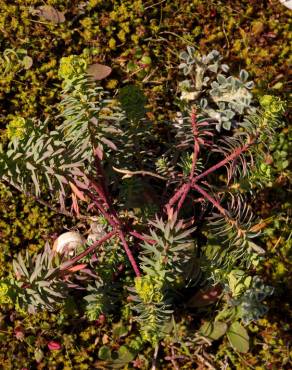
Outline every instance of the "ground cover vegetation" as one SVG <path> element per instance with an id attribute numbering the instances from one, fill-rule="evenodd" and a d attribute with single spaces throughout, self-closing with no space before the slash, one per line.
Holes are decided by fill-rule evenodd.
<path id="1" fill-rule="evenodd" d="M 291 283 L 290 178 L 291 130 L 287 123 L 289 35 L 288 11 L 276 2 L 167 1 L 159 2 L 90 1 L 80 2 L 52 1 L 45 4 L 37 1 L 3 1 L 1 17 L 1 82 L 0 215 L 1 274 L 0 291 L 1 313 L 1 361 L 3 368 L 71 369 L 110 368 L 161 368 L 288 369 L 291 358 L 291 310 L 288 299 Z M 74 250 L 57 250 L 52 246 L 58 235 L 73 229 L 83 240 Z"/>

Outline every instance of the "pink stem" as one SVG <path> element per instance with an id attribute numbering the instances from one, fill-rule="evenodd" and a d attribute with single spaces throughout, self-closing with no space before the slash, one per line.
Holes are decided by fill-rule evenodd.
<path id="1" fill-rule="evenodd" d="M 182 194 L 177 207 L 177 212 L 178 214 L 188 194 L 191 187 L 190 183 L 187 183 L 184 192 Z"/>
<path id="2" fill-rule="evenodd" d="M 224 217 L 227 216 L 227 211 L 220 205 L 218 201 L 217 201 L 203 189 L 199 186 L 195 184 L 193 184 L 192 187 L 196 190 L 202 195 L 203 195 L 205 199 L 209 200 L 220 212 Z"/>
<path id="3" fill-rule="evenodd" d="M 224 166 L 229 162 L 233 160 L 239 156 L 244 152 L 247 151 L 254 142 L 256 138 L 257 137 L 254 137 L 246 144 L 241 147 L 236 149 L 232 154 L 226 157 L 226 158 L 215 165 L 211 167 L 197 176 L 192 178 L 191 183 L 192 187 L 199 180 L 205 177 L 209 174 L 215 171 Z M 183 186 L 178 189 L 169 201 L 166 207 L 168 206 L 169 207 L 174 205 L 185 193 L 187 184 L 184 184 Z M 193 165 L 192 168 L 193 170 Z"/>
<path id="4" fill-rule="evenodd" d="M 122 225 L 105 192 L 103 187 L 95 182 L 95 181 L 90 179 L 91 184 L 101 198 L 104 202 L 108 210 L 105 210 L 96 197 L 89 191 L 89 196 L 94 202 L 94 203 L 104 216 L 109 223 L 118 233 L 120 239 L 123 245 L 123 247 L 132 266 L 137 277 L 142 275 L 141 274 L 138 267 L 134 257 L 131 252 L 122 229 Z M 103 179 L 102 174 L 101 175 L 101 179 Z M 97 163 L 99 161 L 96 159 Z"/>
<path id="5" fill-rule="evenodd" d="M 111 226 L 115 228 L 117 225 L 117 223 L 113 220 L 111 216 L 104 208 L 100 203 L 98 199 L 89 191 L 88 191 L 85 193 L 89 196 L 101 213 L 105 218 Z"/>
<path id="6" fill-rule="evenodd" d="M 137 277 L 140 277 L 141 275 L 140 271 L 134 258 L 131 252 L 124 235 L 122 231 L 120 229 L 118 232 L 123 245 L 125 251 L 132 266 Z"/>
<path id="7" fill-rule="evenodd" d="M 135 231 L 132 231 L 128 233 L 135 237 L 141 240 L 145 241 L 150 244 L 156 244 L 156 241 L 152 239 L 145 237 L 139 233 Z"/>
<path id="8" fill-rule="evenodd" d="M 170 207 L 171 207 L 179 200 L 181 195 L 185 192 L 185 188 L 187 187 L 187 184 L 185 184 L 181 186 L 171 198 L 165 207 L 165 208 Z"/>
<path id="9" fill-rule="evenodd" d="M 180 210 L 183 205 L 186 198 L 191 188 L 191 184 L 194 176 L 196 166 L 200 150 L 200 147 L 198 141 L 198 137 L 199 133 L 197 127 L 197 122 L 195 110 L 193 110 L 191 116 L 191 120 L 193 136 L 194 144 L 193 148 L 193 152 L 192 165 L 189 177 L 189 183 L 184 185 L 184 190 L 180 195 L 180 199 L 177 208 L 177 212 L 178 214 Z"/>
<path id="10" fill-rule="evenodd" d="M 249 149 L 253 142 L 249 142 L 241 147 L 237 148 L 232 154 L 228 156 L 223 160 L 203 172 L 199 175 L 193 178 L 192 185 L 199 180 L 205 177 L 209 174 L 217 170 L 223 166 L 224 166 L 229 162 L 233 160 L 239 156 L 244 152 Z"/>
<path id="11" fill-rule="evenodd" d="M 194 144 L 193 155 L 192 166 L 190 176 L 190 180 L 192 180 L 193 179 L 197 161 L 200 149 L 200 147 L 198 141 L 198 137 L 199 133 L 197 127 L 197 123 L 195 111 L 194 109 L 192 112 L 191 118 L 192 128 L 194 139 Z"/>
<path id="12" fill-rule="evenodd" d="M 116 234 L 116 230 L 115 230 L 108 233 L 107 234 L 84 251 L 78 255 L 68 261 L 64 263 L 60 266 L 60 270 L 66 270 L 78 261 L 92 252 L 99 246 L 105 242 L 107 240 L 111 238 Z"/>

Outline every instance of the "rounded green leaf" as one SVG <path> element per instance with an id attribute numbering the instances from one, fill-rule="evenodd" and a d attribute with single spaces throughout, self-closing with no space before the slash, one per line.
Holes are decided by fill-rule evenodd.
<path id="1" fill-rule="evenodd" d="M 219 321 L 214 321 L 216 322 L 205 322 L 200 329 L 200 334 L 212 340 L 216 340 L 220 338 L 220 337 L 224 335 L 227 329 L 227 324 L 223 322 Z"/>
<path id="2" fill-rule="evenodd" d="M 43 351 L 39 348 L 36 348 L 34 354 L 36 362 L 39 363 L 41 362 L 44 356 L 44 355 Z"/>
<path id="3" fill-rule="evenodd" d="M 120 338 L 126 336 L 128 333 L 129 329 L 125 326 L 120 323 L 116 323 L 118 324 L 113 324 L 113 337 L 116 338 Z"/>
<path id="4" fill-rule="evenodd" d="M 231 345 L 236 351 L 244 353 L 247 353 L 249 349 L 249 337 L 247 332 L 245 328 L 238 322 L 233 322 L 229 328 L 228 327 L 227 336 L 229 341 Z"/>
<path id="5" fill-rule="evenodd" d="M 98 357 L 102 360 L 111 360 L 111 351 L 109 347 L 107 346 L 104 346 L 100 347 L 100 348 L 98 352 Z"/>
<path id="6" fill-rule="evenodd" d="M 135 355 L 135 353 L 129 349 L 126 345 L 124 345 L 120 347 L 118 351 L 119 361 L 126 363 L 128 363 L 134 359 Z"/>

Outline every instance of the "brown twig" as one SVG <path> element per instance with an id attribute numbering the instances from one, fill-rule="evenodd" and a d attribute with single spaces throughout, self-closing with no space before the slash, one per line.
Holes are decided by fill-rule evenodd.
<path id="1" fill-rule="evenodd" d="M 167 178 L 158 174 L 148 171 L 139 170 L 137 171 L 132 171 L 125 169 L 119 169 L 115 167 L 112 167 L 115 171 L 126 175 L 127 176 L 140 175 L 144 176 L 148 176 L 155 177 L 162 180 L 167 181 Z"/>

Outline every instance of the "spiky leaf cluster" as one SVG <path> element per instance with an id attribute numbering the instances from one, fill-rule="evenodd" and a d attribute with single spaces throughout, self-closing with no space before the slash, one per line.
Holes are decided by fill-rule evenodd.
<path id="1" fill-rule="evenodd" d="M 155 220 L 150 222 L 150 234 L 146 236 L 153 242 L 151 243 L 145 241 L 142 247 L 143 251 L 140 258 L 142 270 L 147 274 L 154 277 L 156 279 L 160 279 L 173 283 L 179 281 L 181 275 L 187 274 L 185 276 L 186 279 L 191 278 L 191 273 L 188 277 L 186 266 L 188 266 L 194 256 L 195 256 L 196 244 L 195 240 L 191 236 L 191 234 L 197 227 L 187 228 L 184 224 L 183 220 L 178 221 L 176 213 L 169 221 L 165 222 L 157 217 Z"/>
<path id="2" fill-rule="evenodd" d="M 55 256 L 48 244 L 47 244 L 43 252 L 32 258 L 27 251 L 26 254 L 25 261 L 20 253 L 17 259 L 13 261 L 13 266 L 16 278 L 15 284 L 17 287 L 17 304 L 23 309 L 27 309 L 29 313 L 33 313 L 38 309 L 46 309 L 51 311 L 55 310 L 58 305 L 64 302 L 64 300 L 67 296 L 68 286 L 61 277 L 58 265 L 56 265 Z"/>
<path id="3" fill-rule="evenodd" d="M 233 201 L 225 203 L 227 211 L 225 215 L 216 212 L 210 217 L 206 226 L 206 234 L 208 238 L 208 244 L 203 249 L 203 254 L 202 259 L 207 258 L 203 265 L 203 269 L 208 269 L 208 274 L 212 279 L 214 283 L 219 283 L 225 273 L 229 272 L 236 266 L 240 266 L 248 268 L 251 264 L 255 255 L 261 255 L 266 252 L 254 243 L 253 239 L 260 234 L 252 229 L 255 224 L 255 218 L 247 202 L 241 195 L 237 198 L 233 198 Z"/>
<path id="4" fill-rule="evenodd" d="M 114 284 L 109 284 L 105 282 L 100 278 L 97 278 L 92 285 L 90 283 L 86 289 L 88 294 L 83 298 L 86 302 L 85 311 L 86 315 L 90 321 L 97 320 L 101 314 L 107 314 L 114 311 L 115 305 L 118 298 L 118 293 Z"/>
<path id="5" fill-rule="evenodd" d="M 165 285 L 162 280 L 158 280 L 148 275 L 135 278 L 135 288 L 128 289 L 133 292 L 131 299 L 133 303 L 132 308 L 136 313 L 135 320 L 139 323 L 141 335 L 144 341 L 150 342 L 154 345 L 158 343 L 160 339 L 164 337 L 166 333 L 166 329 L 167 325 L 170 321 L 173 310 L 170 303 L 165 294 Z"/>
<path id="6" fill-rule="evenodd" d="M 1 178 L 19 187 L 25 192 L 31 192 L 38 196 L 44 191 L 43 186 L 53 194 L 58 194 L 61 204 L 64 204 L 64 200 L 66 193 L 64 188 L 69 181 L 73 181 L 81 175 L 80 169 L 84 167 L 86 159 L 84 152 L 73 147 L 68 147 L 58 131 L 48 131 L 48 122 L 41 123 L 28 120 L 25 125 L 25 131 L 23 130 L 20 137 L 14 137 L 9 143 L 7 148 L 1 148 L 0 153 L 0 178 Z"/>
<path id="7" fill-rule="evenodd" d="M 59 128 L 63 135 L 63 140 L 68 146 L 81 151 L 84 158 L 89 159 L 90 164 L 93 160 L 93 147 L 99 147 L 101 151 L 106 147 L 116 151 L 116 146 L 111 139 L 121 133 L 119 123 L 124 116 L 122 112 L 118 107 L 114 100 L 108 98 L 107 93 L 99 86 L 85 73 L 79 75 L 75 75 L 64 83 L 63 98 L 59 105 L 61 112 L 60 116 L 64 119 Z"/>
<path id="8" fill-rule="evenodd" d="M 105 146 L 113 151 L 117 149 L 111 138 L 120 133 L 118 125 L 123 115 L 113 100 L 106 99 L 106 94 L 101 87 L 97 86 L 83 70 L 75 66 L 84 65 L 76 58 L 65 62 L 65 67 L 61 65 L 61 77 L 65 78 L 64 83 L 63 98 L 59 104 L 60 114 L 64 121 L 51 132 L 48 127 L 50 122 L 36 122 L 32 120 L 15 119 L 8 128 L 11 140 L 6 148 L 0 147 L 0 178 L 13 184 L 25 192 L 31 192 L 39 196 L 44 189 L 54 195 L 57 194 L 62 207 L 65 206 L 66 185 L 70 182 L 79 182 L 83 174 L 93 173 L 94 149 L 98 148 L 100 154 Z"/>
<path id="9" fill-rule="evenodd" d="M 173 311 L 171 304 L 172 300 L 171 296 L 180 287 L 197 282 L 199 275 L 199 270 L 196 264 L 196 241 L 190 236 L 195 228 L 186 228 L 183 221 L 177 221 L 177 215 L 173 215 L 173 218 L 166 222 L 164 222 L 157 217 L 155 221 L 151 222 L 150 234 L 144 237 L 150 241 L 145 241 L 142 246 L 143 249 L 140 258 L 141 262 L 140 266 L 145 275 L 135 279 L 135 288 L 131 289 L 133 293 L 132 298 L 135 303 L 134 309 L 137 313 L 136 319 L 140 324 L 143 337 L 149 341 L 155 342 L 165 335 L 165 329 Z"/>

